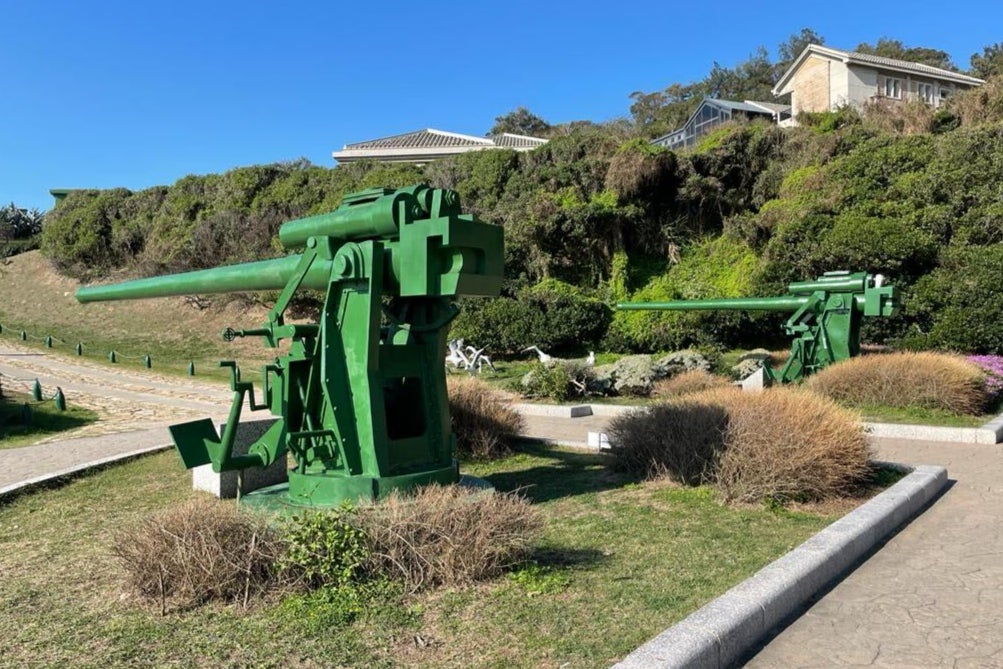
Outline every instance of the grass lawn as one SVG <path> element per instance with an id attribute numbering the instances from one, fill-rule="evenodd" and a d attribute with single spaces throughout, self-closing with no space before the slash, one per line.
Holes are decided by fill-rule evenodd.
<path id="1" fill-rule="evenodd" d="M 248 611 L 216 604 L 160 616 L 159 606 L 136 602 L 121 592 L 123 573 L 108 553 L 115 533 L 151 512 L 190 497 L 189 478 L 172 453 L 153 455 L 69 482 L 64 487 L 27 494 L 0 506 L 0 623 L 9 632 L 0 638 L 0 666 L 23 667 L 202 667 L 490 667 L 565 668 L 606 666 L 818 531 L 835 517 L 764 509 L 734 509 L 719 505 L 707 489 L 681 489 L 665 484 L 636 484 L 606 469 L 603 456 L 558 449 L 531 447 L 500 462 L 466 465 L 464 471 L 488 478 L 499 490 L 521 490 L 544 512 L 547 528 L 528 566 L 475 588 L 438 591 L 371 608 L 363 618 L 346 624 L 323 608 L 293 601 L 260 603 Z"/>
<path id="2" fill-rule="evenodd" d="M 66 411 L 59 411 L 51 400 L 36 404 L 30 394 L 11 393 L 5 390 L 4 396 L 0 401 L 0 449 L 18 448 L 31 445 L 42 438 L 94 422 L 98 419 L 97 413 L 68 403 Z M 23 406 L 27 402 L 32 417 L 27 427 L 24 422 Z"/>

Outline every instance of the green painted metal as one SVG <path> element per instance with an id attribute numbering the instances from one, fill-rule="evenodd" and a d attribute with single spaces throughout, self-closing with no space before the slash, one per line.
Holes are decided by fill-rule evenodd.
<path id="1" fill-rule="evenodd" d="M 242 380 L 239 367 L 230 360 L 220 364 L 231 368 L 232 407 L 222 436 L 208 419 L 172 426 L 170 432 L 187 468 L 210 463 L 217 472 L 269 465 L 291 453 L 295 462 L 284 498 L 291 504 L 328 507 L 350 499 L 376 499 L 392 491 L 432 483 L 455 483 L 459 477 L 448 411 L 444 366 L 447 326 L 457 314 L 456 296 L 498 296 L 503 274 L 503 229 L 462 213 L 458 194 L 422 184 L 402 189 L 373 189 L 347 196 L 335 212 L 283 223 L 278 236 L 286 249 L 300 251 L 283 258 L 111 285 L 80 288 L 76 297 L 83 302 L 255 290 L 282 290 L 266 322 L 259 328 L 223 331 L 224 339 L 261 335 L 266 345 L 288 350 L 265 367 L 259 404 L 252 384 Z M 267 409 L 280 419 L 242 455 L 233 455 L 234 440 L 246 399 L 252 411 Z M 298 289 L 322 290 L 327 293 L 317 324 L 287 324 L 283 314 Z"/>
<path id="2" fill-rule="evenodd" d="M 769 311 L 794 312 L 784 325 L 785 333 L 793 338 L 791 354 L 779 373 L 765 368 L 771 379 L 786 383 L 799 381 L 805 376 L 833 363 L 859 354 L 860 317 L 891 317 L 898 311 L 898 293 L 894 286 L 885 285 L 883 276 L 857 272 L 840 271 L 827 273 L 815 280 L 788 284 L 789 295 L 766 298 L 742 298 L 617 304 L 619 310 L 672 310 L 679 311 L 714 310 Z"/>

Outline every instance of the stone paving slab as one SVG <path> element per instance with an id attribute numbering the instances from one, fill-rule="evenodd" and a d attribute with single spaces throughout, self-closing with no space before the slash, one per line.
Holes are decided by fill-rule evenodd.
<path id="1" fill-rule="evenodd" d="M 948 468 L 953 482 L 945 494 L 916 521 L 904 528 L 864 563 L 767 644 L 745 666 L 755 669 L 777 668 L 810 669 L 833 667 L 932 668 L 1003 668 L 1003 451 L 988 445 L 875 440 L 878 456 L 891 460 L 933 463 Z"/>

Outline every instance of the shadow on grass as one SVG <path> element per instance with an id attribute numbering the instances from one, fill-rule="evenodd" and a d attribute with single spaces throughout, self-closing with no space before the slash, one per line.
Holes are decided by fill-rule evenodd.
<path id="1" fill-rule="evenodd" d="M 548 461 L 547 463 L 514 471 L 487 473 L 482 476 L 498 490 L 504 492 L 518 491 L 531 501 L 537 503 L 618 488 L 637 480 L 633 477 L 612 471 L 609 467 L 611 459 L 607 454 L 558 450 L 547 445 L 524 439 L 516 447 L 517 452 Z"/>
<path id="2" fill-rule="evenodd" d="M 24 426 L 21 405 L 14 407 L 5 406 L 0 411 L 0 439 L 10 436 L 30 435 L 37 434 L 41 435 L 66 431 L 89 424 L 94 419 L 65 412 L 55 413 L 44 413 L 37 411 L 33 412 L 28 426 Z"/>

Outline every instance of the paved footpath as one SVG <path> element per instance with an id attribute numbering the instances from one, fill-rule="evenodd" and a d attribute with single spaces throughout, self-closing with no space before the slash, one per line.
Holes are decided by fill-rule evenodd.
<path id="1" fill-rule="evenodd" d="M 915 520 L 769 643 L 746 666 L 756 669 L 775 668 L 808 669 L 836 667 L 1003 669 L 1003 446 L 892 440 L 874 440 L 879 459 L 907 463 L 945 466 L 954 485 L 928 510 Z M 179 420 L 225 416 L 232 395 L 225 385 L 161 376 L 148 370 L 112 369 L 83 361 L 62 359 L 4 343 L 0 345 L 0 372 L 8 377 L 39 378 L 46 387 L 61 385 L 70 401 L 95 409 L 102 417 L 101 422 L 44 444 L 18 449 L 0 450 L 0 487 L 90 461 L 167 443 L 166 425 Z M 588 431 L 601 431 L 609 419 L 598 415 L 573 419 L 526 415 L 527 435 L 565 443 L 584 444 Z"/>
<path id="2" fill-rule="evenodd" d="M 154 371 L 125 368 L 113 369 L 84 360 L 57 357 L 3 341 L 0 345 L 0 370 L 5 385 L 22 390 L 30 387 L 30 380 L 38 378 L 47 397 L 58 387 L 62 388 L 69 404 L 85 407 L 98 413 L 101 420 L 90 425 L 43 440 L 35 446 L 0 450 L 0 490 L 18 483 L 72 470 L 80 465 L 169 444 L 167 425 L 209 416 L 218 420 L 227 415 L 232 394 L 225 384 L 161 375 Z"/>
<path id="3" fill-rule="evenodd" d="M 908 463 L 946 466 L 952 485 L 943 496 L 768 644 L 746 666 L 753 669 L 780 668 L 799 669 L 841 667 L 980 669 L 1003 668 L 1003 445 L 988 445 L 880 440 L 875 444 L 879 459 Z"/>

